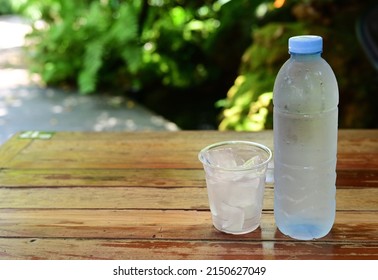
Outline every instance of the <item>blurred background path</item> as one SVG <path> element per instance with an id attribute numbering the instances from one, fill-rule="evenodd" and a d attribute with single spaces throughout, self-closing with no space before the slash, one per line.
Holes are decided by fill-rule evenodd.
<path id="1" fill-rule="evenodd" d="M 88 95 L 90 96 L 81 95 L 76 92 L 68 92 L 61 89 L 41 87 L 38 83 L 38 77 L 30 76 L 25 63 L 23 53 L 24 37 L 30 30 L 30 26 L 20 18 L 15 16 L 0 16 L 0 146 L 16 132 L 29 130 L 46 131 L 125 131 L 148 130 L 169 130 L 173 131 L 179 129 L 175 124 L 152 112 L 131 100 L 121 96 Z"/>

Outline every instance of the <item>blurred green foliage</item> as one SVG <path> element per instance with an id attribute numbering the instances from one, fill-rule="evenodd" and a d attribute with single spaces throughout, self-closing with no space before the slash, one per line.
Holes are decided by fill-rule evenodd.
<path id="1" fill-rule="evenodd" d="M 299 23 L 281 24 L 283 23 L 270 23 L 260 28 L 255 28 L 253 36 L 253 44 L 246 51 L 243 56 L 238 78 L 228 92 L 226 100 L 220 100 L 217 104 L 224 108 L 223 115 L 223 119 L 219 126 L 221 130 L 255 131 L 267 128 L 272 128 L 272 99 L 273 95 L 272 91 L 275 78 L 279 69 L 288 57 L 287 44 L 289 37 L 300 34 L 304 34 L 308 33 L 303 25 Z"/>
<path id="2" fill-rule="evenodd" d="M 107 91 L 126 94 L 175 122 L 184 129 L 213 128 L 240 130 L 258 130 L 272 127 L 272 92 L 274 79 L 280 67 L 288 57 L 287 41 L 290 36 L 310 33 L 324 36 L 324 56 L 335 71 L 340 86 L 340 127 L 365 127 L 374 125 L 376 121 L 373 105 L 377 98 L 370 95 L 377 90 L 376 76 L 363 54 L 355 35 L 355 25 L 363 10 L 372 5 L 373 0 L 362 1 L 352 0 L 202 0 L 196 1 L 180 0 L 11 0 L 17 2 L 18 10 L 32 19 L 34 28 L 29 37 L 29 48 L 31 56 L 31 70 L 41 75 L 43 81 L 49 85 L 77 87 L 81 93 L 86 94 L 101 91 Z"/>
<path id="3" fill-rule="evenodd" d="M 11 1 L 9 0 L 0 0 L 0 15 L 11 14 L 14 12 L 13 6 Z"/>
<path id="4" fill-rule="evenodd" d="M 29 38 L 33 48 L 34 71 L 41 74 L 44 81 L 49 84 L 70 83 L 77 84 L 82 93 L 90 93 L 105 84 L 128 90 L 135 90 L 158 82 L 167 86 L 183 88 L 203 83 L 212 75 L 216 77 L 222 57 L 212 57 L 222 32 L 234 25 L 231 19 L 243 14 L 241 20 L 251 13 L 259 1 L 248 1 L 238 0 L 230 2 L 226 1 L 140 0 L 127 1 L 107 0 L 98 1 L 92 0 L 44 0 L 26 0 L 21 10 L 36 21 L 34 31 Z M 243 25 L 244 41 L 248 38 L 250 29 L 250 20 Z M 37 20 L 43 20 L 44 25 L 39 28 Z"/>
<path id="5" fill-rule="evenodd" d="M 41 75 L 42 80 L 49 85 L 77 86 L 81 93 L 86 94 L 106 89 L 112 92 L 117 91 L 130 95 L 157 112 L 170 118 L 184 128 L 199 128 L 192 122 L 210 122 L 212 126 L 216 126 L 218 110 L 214 106 L 215 101 L 223 97 L 236 75 L 240 62 L 240 58 L 245 49 L 251 42 L 251 33 L 256 8 L 264 0 L 202 0 L 198 1 L 180 0 L 37 0 L 23 0 L 20 11 L 34 20 L 34 31 L 29 37 L 29 48 L 31 55 L 31 70 Z"/>
<path id="6" fill-rule="evenodd" d="M 361 45 L 357 39 L 356 26 L 364 12 L 376 5 L 372 0 L 363 1 L 353 0 L 346 1 L 332 0 L 309 0 L 307 1 L 286 1 L 284 7 L 270 11 L 268 6 L 265 10 L 272 15 L 266 23 L 253 29 L 253 42 L 243 55 L 238 77 L 227 94 L 227 98 L 218 102 L 219 106 L 223 107 L 222 118 L 219 128 L 223 130 L 260 130 L 266 128 L 273 128 L 272 111 L 272 91 L 275 77 L 280 68 L 289 57 L 287 49 L 288 38 L 295 35 L 314 34 L 322 36 L 324 40 L 323 56 L 332 67 L 338 80 L 340 98 L 339 111 L 339 128 L 376 128 L 378 124 L 378 118 L 375 107 L 378 102 L 378 76 L 364 54 Z"/>
<path id="7" fill-rule="evenodd" d="M 130 2 L 122 4 L 111 1 L 88 1 L 84 0 L 76 1 L 54 0 L 39 1 L 28 0 L 23 7 L 24 12 L 35 20 L 34 31 L 29 37 L 32 60 L 32 71 L 39 73 L 46 84 L 77 84 L 82 93 L 90 93 L 96 90 L 97 85 L 111 79 L 115 82 L 114 86 L 126 83 L 131 83 L 131 77 L 142 64 L 142 49 L 139 45 L 138 36 L 138 25 L 136 11 L 138 5 Z"/>

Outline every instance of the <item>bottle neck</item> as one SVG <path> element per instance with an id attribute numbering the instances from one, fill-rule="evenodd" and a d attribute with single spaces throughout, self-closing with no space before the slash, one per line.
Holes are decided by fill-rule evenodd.
<path id="1" fill-rule="evenodd" d="M 318 52 L 316 53 L 301 54 L 297 53 L 290 53 L 291 58 L 300 61 L 309 61 L 313 60 L 318 59 L 321 57 L 321 52 Z"/>

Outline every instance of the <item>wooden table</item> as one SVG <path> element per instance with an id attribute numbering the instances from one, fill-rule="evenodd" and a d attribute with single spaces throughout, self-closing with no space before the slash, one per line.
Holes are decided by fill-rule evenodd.
<path id="1" fill-rule="evenodd" d="M 199 150 L 210 143 L 224 140 L 237 139 L 257 141 L 272 148 L 272 131 L 248 133 L 205 131 L 115 133 L 56 133 L 51 136 L 39 133 L 16 135 L 0 148 L 0 259 L 7 259 L 336 259 L 378 259 L 378 130 L 343 130 L 339 132 L 337 176 L 337 212 L 335 224 L 330 234 L 317 241 L 295 241 L 281 234 L 276 228 L 273 213 L 273 185 L 267 185 L 261 227 L 250 234 L 237 236 L 220 233 L 212 227 L 202 166 L 197 157 Z"/>

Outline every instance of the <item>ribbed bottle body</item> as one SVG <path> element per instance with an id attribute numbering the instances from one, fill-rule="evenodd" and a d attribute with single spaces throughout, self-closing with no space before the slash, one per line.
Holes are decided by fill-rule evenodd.
<path id="1" fill-rule="evenodd" d="M 277 226 L 281 232 L 296 239 L 309 240 L 323 237 L 330 231 L 334 223 L 336 207 L 336 190 L 335 183 L 336 179 L 338 108 L 338 87 L 334 73 L 326 61 L 321 58 L 320 54 L 313 54 L 309 55 L 293 55 L 282 67 L 277 76 L 274 87 L 274 176 L 275 180 L 274 199 L 274 213 Z"/>

